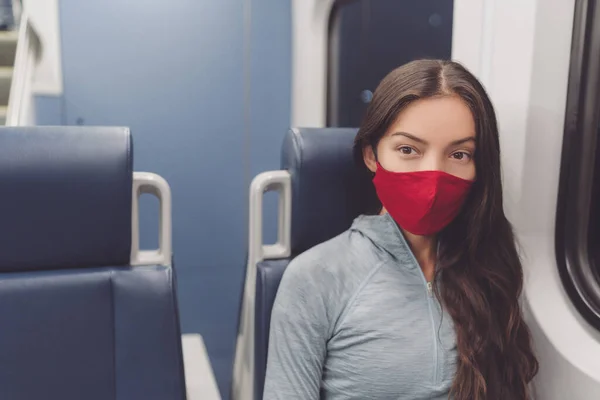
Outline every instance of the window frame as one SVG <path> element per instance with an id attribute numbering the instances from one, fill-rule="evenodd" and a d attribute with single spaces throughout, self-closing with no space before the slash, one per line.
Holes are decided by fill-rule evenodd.
<path id="1" fill-rule="evenodd" d="M 576 0 L 574 17 L 563 140 L 556 219 L 555 240 L 555 248 L 559 274 L 566 292 L 579 312 L 590 325 L 600 330 L 600 263 L 596 261 L 592 255 L 589 237 L 595 167 L 600 153 L 598 146 L 600 122 L 600 0 Z"/>

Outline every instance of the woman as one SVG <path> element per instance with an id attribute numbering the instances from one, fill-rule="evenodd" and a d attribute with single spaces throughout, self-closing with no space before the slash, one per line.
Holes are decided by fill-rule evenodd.
<path id="1" fill-rule="evenodd" d="M 539 368 L 519 305 L 523 274 L 511 227 L 503 212 L 498 128 L 492 104 L 478 80 L 459 64 L 450 61 L 418 60 L 392 71 L 378 86 L 355 141 L 355 158 L 372 172 L 375 189 L 382 204 L 375 214 L 359 216 L 347 232 L 302 254 L 291 263 L 283 277 L 272 315 L 264 399 L 388 399 L 523 400 L 531 397 L 527 386 Z"/>

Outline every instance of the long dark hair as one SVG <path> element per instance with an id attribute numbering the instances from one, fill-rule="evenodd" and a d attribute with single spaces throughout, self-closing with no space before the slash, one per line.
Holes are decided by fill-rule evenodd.
<path id="1" fill-rule="evenodd" d="M 442 283 L 436 294 L 454 322 L 458 351 L 457 370 L 451 389 L 451 396 L 456 400 L 524 400 L 530 398 L 528 384 L 537 373 L 538 363 L 532 349 L 530 333 L 523 319 L 519 301 L 523 283 L 523 272 L 511 225 L 504 215 L 501 178 L 499 134 L 494 109 L 483 87 L 473 75 L 458 63 L 438 60 L 417 60 L 395 69 L 382 80 L 375 92 L 355 140 L 354 155 L 357 161 L 364 165 L 363 149 L 368 146 L 375 147 L 402 109 L 415 100 L 444 95 L 459 96 L 471 110 L 476 126 L 476 149 L 474 157 L 477 178 L 461 212 L 454 221 L 439 234 L 438 268 L 434 278 Z"/>

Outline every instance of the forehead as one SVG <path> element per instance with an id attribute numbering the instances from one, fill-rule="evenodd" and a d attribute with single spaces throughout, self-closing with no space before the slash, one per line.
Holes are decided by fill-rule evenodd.
<path id="1" fill-rule="evenodd" d="M 471 112 L 467 105 L 457 96 L 445 96 L 418 100 L 413 102 L 401 111 L 396 119 L 386 132 L 386 137 L 396 132 L 406 132 L 428 141 L 436 140 L 451 141 L 464 138 L 470 136 L 475 136 L 475 123 Z"/>

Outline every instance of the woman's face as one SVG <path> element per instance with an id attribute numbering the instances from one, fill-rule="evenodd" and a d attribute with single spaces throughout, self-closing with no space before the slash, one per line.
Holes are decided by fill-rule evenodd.
<path id="1" fill-rule="evenodd" d="M 475 122 L 469 109 L 463 101 L 457 96 L 443 96 L 415 101 L 407 106 L 397 117 L 378 144 L 377 149 L 377 160 L 370 146 L 364 149 L 364 157 L 365 163 L 372 172 L 376 171 L 378 160 L 382 167 L 391 172 L 442 171 L 466 180 L 474 180 L 476 175 L 474 159 L 475 144 Z"/>

